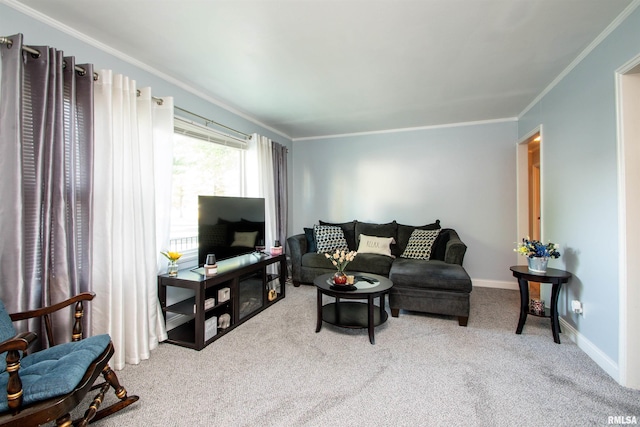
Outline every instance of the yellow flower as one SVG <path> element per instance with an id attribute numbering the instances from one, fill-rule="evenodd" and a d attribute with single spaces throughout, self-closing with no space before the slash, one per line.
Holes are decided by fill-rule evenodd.
<path id="1" fill-rule="evenodd" d="M 172 261 L 177 261 L 182 255 L 182 254 L 176 251 L 166 251 L 160 253 L 163 255 L 168 259 Z"/>

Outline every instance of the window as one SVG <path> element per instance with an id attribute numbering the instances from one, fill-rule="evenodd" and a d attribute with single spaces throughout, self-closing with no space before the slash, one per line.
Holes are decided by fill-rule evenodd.
<path id="1" fill-rule="evenodd" d="M 186 258 L 197 257 L 198 213 L 198 195 L 242 196 L 244 177 L 244 154 L 246 150 L 246 143 L 236 138 L 219 133 L 214 130 L 178 117 L 176 117 L 172 176 L 170 248 L 183 253 Z"/>

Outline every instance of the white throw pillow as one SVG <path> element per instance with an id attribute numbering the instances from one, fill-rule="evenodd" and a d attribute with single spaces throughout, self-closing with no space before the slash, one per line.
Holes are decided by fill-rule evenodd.
<path id="1" fill-rule="evenodd" d="M 258 231 L 253 232 L 234 232 L 234 240 L 230 246 L 237 247 L 235 246 L 244 247 L 248 247 L 250 248 L 255 246 L 255 242 L 258 234 Z"/>
<path id="2" fill-rule="evenodd" d="M 395 239 L 392 237 L 383 237 L 371 236 L 360 234 L 359 238 L 360 240 L 357 252 L 360 253 L 368 253 L 386 255 L 392 258 L 390 245 L 395 243 Z"/>
<path id="3" fill-rule="evenodd" d="M 428 260 L 430 257 L 432 247 L 441 229 L 435 230 L 421 230 L 417 229 L 412 232 L 407 245 L 401 257 L 403 258 Z"/>

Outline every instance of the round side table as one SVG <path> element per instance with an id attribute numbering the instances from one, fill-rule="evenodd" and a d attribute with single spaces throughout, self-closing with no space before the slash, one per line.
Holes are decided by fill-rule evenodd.
<path id="1" fill-rule="evenodd" d="M 518 325 L 516 330 L 516 334 L 521 334 L 523 328 L 528 314 L 534 315 L 540 317 L 549 317 L 551 320 L 551 326 L 554 342 L 560 345 L 560 340 L 559 336 L 560 330 L 557 305 L 559 293 L 562 283 L 567 283 L 572 274 L 563 270 L 548 268 L 545 273 L 538 273 L 530 271 L 527 266 L 511 266 L 510 269 L 513 272 L 513 276 L 517 278 L 519 286 L 521 301 L 520 316 Z M 549 313 L 537 314 L 529 311 L 529 282 L 552 283 L 551 304 Z"/>

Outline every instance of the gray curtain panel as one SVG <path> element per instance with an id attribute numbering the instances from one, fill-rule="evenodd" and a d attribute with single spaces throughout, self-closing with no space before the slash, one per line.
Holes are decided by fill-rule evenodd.
<path id="1" fill-rule="evenodd" d="M 80 292 L 90 290 L 92 172 L 93 164 L 93 70 L 91 65 L 81 65 L 87 73 L 76 73 L 74 57 L 63 57 L 63 52 L 44 46 L 30 46 L 41 53 L 37 57 L 23 50 L 23 36 L 19 34 L 9 37 L 13 43 L 0 45 L 1 60 L 0 103 L 0 198 L 3 202 L 0 207 L 0 296 L 9 312 L 22 311 L 56 303 Z M 61 335 L 55 337 L 56 342 L 68 341 L 72 318 L 65 313 L 52 321 Z M 34 331 L 43 337 L 40 325 L 23 323 L 17 329 Z M 90 316 L 87 310 L 86 323 Z"/>
<path id="2" fill-rule="evenodd" d="M 288 208 L 287 153 L 287 148 L 279 143 L 272 142 L 272 152 L 274 171 L 275 194 L 276 210 L 276 235 L 280 241 L 281 245 L 285 246 L 287 237 L 288 219 Z"/>

